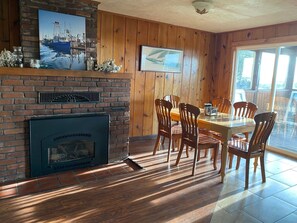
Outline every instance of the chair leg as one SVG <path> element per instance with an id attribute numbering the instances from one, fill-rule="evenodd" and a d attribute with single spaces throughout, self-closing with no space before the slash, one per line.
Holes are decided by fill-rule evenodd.
<path id="1" fill-rule="evenodd" d="M 175 145 L 176 139 L 173 135 L 172 138 L 172 152 L 176 151 L 175 150 Z"/>
<path id="2" fill-rule="evenodd" d="M 246 160 L 246 166 L 245 181 L 245 190 L 248 189 L 249 179 L 249 172 L 250 160 L 248 157 Z"/>
<path id="3" fill-rule="evenodd" d="M 189 156 L 189 147 L 190 146 L 186 145 L 186 153 L 187 159 Z"/>
<path id="4" fill-rule="evenodd" d="M 229 169 L 233 168 L 232 167 L 233 159 L 234 155 L 230 153 L 229 154 Z"/>
<path id="5" fill-rule="evenodd" d="M 162 137 L 162 141 L 161 144 L 164 145 L 165 139 L 165 137 Z"/>
<path id="6" fill-rule="evenodd" d="M 196 160 L 197 161 L 201 160 L 200 159 L 200 154 L 201 152 L 200 151 L 202 150 L 198 149 L 198 156 Z M 195 150 L 196 152 L 196 147 Z"/>
<path id="7" fill-rule="evenodd" d="M 219 148 L 219 144 L 214 148 L 213 149 L 213 162 L 214 170 L 218 169 L 217 168 L 216 163 L 217 163 L 217 159 Z"/>
<path id="8" fill-rule="evenodd" d="M 170 155 L 171 151 L 172 141 L 171 136 L 169 139 L 168 152 L 167 158 L 167 162 L 170 162 Z"/>
<path id="9" fill-rule="evenodd" d="M 210 160 L 212 161 L 214 157 L 214 149 L 211 154 L 211 156 Z"/>
<path id="10" fill-rule="evenodd" d="M 176 167 L 179 163 L 182 153 L 182 152 L 184 145 L 184 144 L 182 140 L 181 144 L 178 154 L 176 162 L 175 166 L 176 164 Z"/>
<path id="11" fill-rule="evenodd" d="M 204 158 L 206 158 L 208 153 L 208 149 L 205 149 Z"/>
<path id="12" fill-rule="evenodd" d="M 255 173 L 258 165 L 258 157 L 255 157 L 254 164 L 254 171 Z"/>
<path id="13" fill-rule="evenodd" d="M 261 156 L 260 158 L 261 172 L 262 178 L 262 182 L 265 183 L 266 181 L 265 167 L 264 164 L 264 156 Z"/>
<path id="14" fill-rule="evenodd" d="M 153 155 L 155 155 L 158 147 L 159 147 L 160 139 L 160 135 L 158 134 L 155 144 L 154 150 L 153 151 Z"/>
<path id="15" fill-rule="evenodd" d="M 239 169 L 241 157 L 237 156 L 236 170 L 238 170 Z"/>
<path id="16" fill-rule="evenodd" d="M 193 165 L 192 172 L 192 176 L 194 176 L 197 162 L 197 158 L 199 158 L 199 154 L 198 156 L 199 150 L 197 146 L 196 145 L 194 156 Z"/>

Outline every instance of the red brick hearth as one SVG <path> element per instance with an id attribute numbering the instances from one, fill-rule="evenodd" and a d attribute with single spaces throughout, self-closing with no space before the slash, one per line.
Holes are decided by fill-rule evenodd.
<path id="1" fill-rule="evenodd" d="M 10 181 L 28 178 L 30 169 L 29 160 L 29 137 L 28 120 L 33 117 L 47 116 L 65 114 L 77 114 L 84 113 L 105 112 L 110 115 L 110 131 L 109 154 L 109 162 L 120 161 L 128 156 L 129 113 L 130 89 L 130 76 L 126 74 L 101 74 L 96 72 L 78 71 L 64 71 L 38 70 L 27 68 L 0 68 L 0 169 L 0 182 Z M 81 103 L 58 103 L 50 104 L 38 103 L 38 92 L 99 92 L 99 102 Z"/>

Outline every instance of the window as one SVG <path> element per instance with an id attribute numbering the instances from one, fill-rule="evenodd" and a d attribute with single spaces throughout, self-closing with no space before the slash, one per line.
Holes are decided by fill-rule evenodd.
<path id="1" fill-rule="evenodd" d="M 259 84 L 258 89 L 270 89 L 271 87 L 271 83 L 273 75 L 274 63 L 275 59 L 275 55 L 276 54 L 272 53 L 263 52 L 261 57 L 259 73 Z"/>
<path id="2" fill-rule="evenodd" d="M 277 70 L 276 83 L 276 88 L 279 89 L 285 89 L 286 87 L 287 78 L 288 74 L 289 64 L 290 57 L 287 55 L 280 55 L 279 57 Z"/>
<path id="3" fill-rule="evenodd" d="M 238 64 L 237 62 L 236 79 L 236 87 L 239 89 L 251 89 L 252 85 L 253 78 L 254 72 L 255 58 L 256 54 L 255 51 L 241 50 L 243 51 L 238 51 L 237 58 Z"/>
<path id="4" fill-rule="evenodd" d="M 295 57 L 295 70 L 294 75 L 293 88 L 296 89 L 297 89 L 297 65 L 296 60 L 297 62 L 297 57 Z"/>

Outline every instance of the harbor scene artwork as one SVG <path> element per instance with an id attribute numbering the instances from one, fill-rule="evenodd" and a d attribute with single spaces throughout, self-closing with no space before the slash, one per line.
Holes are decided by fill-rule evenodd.
<path id="1" fill-rule="evenodd" d="M 43 10 L 38 10 L 39 26 L 39 31 L 40 53 L 40 64 L 42 68 L 55 69 L 82 70 L 86 70 L 86 21 L 85 17 L 66 14 Z"/>
<path id="2" fill-rule="evenodd" d="M 163 48 L 147 46 L 141 46 L 141 57 L 140 70 L 143 71 L 167 72 L 174 72 L 172 73 L 182 72 L 183 53 L 184 52 L 180 50 Z"/>

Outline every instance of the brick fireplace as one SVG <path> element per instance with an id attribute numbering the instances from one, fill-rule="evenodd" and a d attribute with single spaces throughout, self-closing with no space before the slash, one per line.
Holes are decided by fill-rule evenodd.
<path id="1" fill-rule="evenodd" d="M 26 68 L 1 68 L 0 71 L 0 163 L 0 182 L 10 181 L 29 177 L 30 170 L 29 157 L 29 133 L 28 122 L 33 117 L 43 117 L 57 115 L 77 114 L 88 113 L 105 113 L 110 115 L 109 147 L 108 162 L 120 161 L 128 156 L 129 125 L 130 77 L 128 74 L 101 74 L 97 72 L 81 71 L 49 70 L 41 70 Z M 43 103 L 39 103 L 38 96 L 39 92 L 99 92 L 99 102 L 63 103 L 59 102 L 51 104 Z"/>
<path id="2" fill-rule="evenodd" d="M 90 113 L 104 113 L 108 114 L 110 118 L 108 162 L 112 162 L 122 160 L 128 156 L 129 114 L 130 92 L 130 80 L 131 76 L 127 74 L 101 74 L 97 72 L 87 71 L 49 70 L 22 68 L 0 68 L 0 182 L 3 182 L 26 178 L 30 176 L 29 151 L 29 129 L 28 124 L 30 119 L 49 116 Z M 38 9 L 53 11 L 82 16 L 86 17 L 86 56 L 97 57 L 97 12 L 99 3 L 91 0 L 67 0 L 63 1 L 55 0 L 48 1 L 38 0 L 19 0 L 20 12 L 20 38 L 23 49 L 25 66 L 28 66 L 30 59 L 39 57 Z M 63 92 L 73 93 L 78 92 L 86 92 L 99 93 L 99 101 L 95 101 L 74 103 L 69 102 L 65 103 L 57 101 L 51 104 L 42 102 L 39 97 L 40 93 L 61 93 Z"/>

